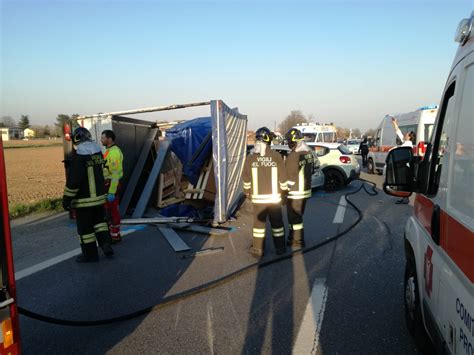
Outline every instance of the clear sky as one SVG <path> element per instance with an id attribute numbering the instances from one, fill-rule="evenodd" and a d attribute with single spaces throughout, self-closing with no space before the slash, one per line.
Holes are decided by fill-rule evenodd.
<path id="1" fill-rule="evenodd" d="M 474 0 L 424 0 L 269 1 L 80 1 L 11 1 L 1 0 L 1 116 L 8 115 L 17 119 L 23 114 L 29 115 L 31 124 L 53 123 L 58 113 L 85 114 L 220 99 L 248 116 L 250 129 L 265 125 L 272 128 L 292 110 L 301 110 L 321 122 L 333 122 L 338 125 L 365 130 L 374 127 L 386 113 L 408 112 L 425 105 L 438 103 L 456 48 L 454 33 L 460 20 L 469 16 L 474 7 Z M 202 109 L 162 114 L 159 119 L 189 118 L 201 114 Z"/>

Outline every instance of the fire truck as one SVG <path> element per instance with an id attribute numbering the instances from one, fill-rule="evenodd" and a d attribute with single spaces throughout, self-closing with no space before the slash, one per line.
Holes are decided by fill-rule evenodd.
<path id="1" fill-rule="evenodd" d="M 16 300 L 16 290 L 13 263 L 12 244 L 10 230 L 8 204 L 8 198 L 6 182 L 6 175 L 3 146 L 3 142 L 0 136 L 0 209 L 1 213 L 0 224 L 0 320 L 1 324 L 0 335 L 0 354 L 20 354 L 19 335 L 19 318 Z"/>
<path id="2" fill-rule="evenodd" d="M 423 351 L 440 353 L 474 355 L 474 126 L 474 11 L 470 17 L 460 22 L 455 38 L 459 45 L 442 97 L 431 137 L 423 159 L 415 155 L 411 147 L 398 147 L 387 153 L 384 192 L 396 196 L 407 196 L 416 192 L 414 215 L 408 219 L 405 229 L 405 247 L 406 261 L 404 287 L 405 312 L 408 329 L 415 338 L 418 348 Z"/>

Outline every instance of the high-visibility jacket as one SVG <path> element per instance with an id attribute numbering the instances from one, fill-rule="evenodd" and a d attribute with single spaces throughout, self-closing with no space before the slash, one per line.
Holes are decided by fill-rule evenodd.
<path id="1" fill-rule="evenodd" d="M 77 151 L 72 158 L 67 177 L 64 192 L 64 198 L 71 200 L 71 206 L 74 208 L 83 208 L 96 206 L 104 204 L 106 199 L 106 194 L 103 173 L 103 159 L 101 150 L 99 146 L 92 142 L 85 142 L 78 145 Z"/>
<path id="2" fill-rule="evenodd" d="M 252 203 L 265 204 L 273 204 L 280 203 L 282 192 L 286 192 L 287 188 L 286 176 L 286 172 L 283 160 L 280 154 L 272 150 L 268 147 L 264 156 L 257 154 L 249 155 L 246 160 L 243 173 L 243 183 L 244 191 L 250 195 Z"/>
<path id="3" fill-rule="evenodd" d="M 299 152 L 293 151 L 289 153 L 285 163 L 286 167 L 288 180 L 288 199 L 302 199 L 311 197 L 311 182 L 314 166 L 314 157 L 311 151 L 301 151 Z"/>
<path id="4" fill-rule="evenodd" d="M 105 161 L 104 170 L 103 172 L 105 180 L 110 180 L 108 191 L 109 194 L 115 194 L 117 190 L 118 184 L 123 175 L 123 155 L 119 147 L 115 145 L 110 146 L 112 147 L 107 148 L 103 156 Z"/>

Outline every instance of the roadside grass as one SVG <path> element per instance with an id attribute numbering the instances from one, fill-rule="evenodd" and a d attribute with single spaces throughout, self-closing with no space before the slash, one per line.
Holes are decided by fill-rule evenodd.
<path id="1" fill-rule="evenodd" d="M 35 213 L 50 211 L 62 211 L 62 198 L 56 198 L 52 199 L 47 199 L 36 202 L 29 204 L 17 204 L 10 206 L 9 211 L 10 218 L 16 218 L 24 216 Z"/>
<path id="2" fill-rule="evenodd" d="M 13 149 L 32 148 L 42 148 L 56 146 L 61 146 L 64 144 L 61 142 L 56 142 L 58 141 L 47 144 L 35 144 L 32 142 L 31 144 L 13 145 L 8 145 L 4 143 L 4 149 Z"/>

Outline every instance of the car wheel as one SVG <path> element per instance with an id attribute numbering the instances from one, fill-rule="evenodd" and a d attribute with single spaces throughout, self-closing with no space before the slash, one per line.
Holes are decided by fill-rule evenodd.
<path id="1" fill-rule="evenodd" d="M 405 292 L 404 298 L 406 323 L 410 334 L 414 337 L 416 345 L 419 351 L 423 353 L 429 353 L 432 346 L 431 342 L 425 329 L 422 317 L 421 307 L 418 287 L 418 283 L 415 266 L 413 260 L 406 260 L 404 284 Z"/>
<path id="2" fill-rule="evenodd" d="M 367 162 L 367 167 L 369 175 L 370 174 L 374 174 L 375 170 L 374 163 L 372 158 L 369 158 Z"/>
<path id="3" fill-rule="evenodd" d="M 338 170 L 334 169 L 329 169 L 324 172 L 325 176 L 325 190 L 330 191 L 334 191 L 343 186 L 344 186 L 345 182 L 344 176 Z"/>

